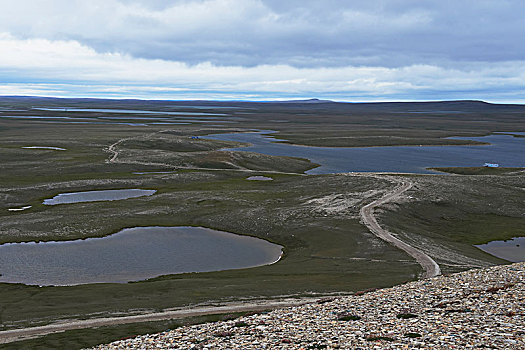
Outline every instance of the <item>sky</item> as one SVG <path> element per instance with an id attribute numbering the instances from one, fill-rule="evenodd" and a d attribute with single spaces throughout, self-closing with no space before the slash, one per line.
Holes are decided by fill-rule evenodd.
<path id="1" fill-rule="evenodd" d="M 71 97 L 143 98 L 147 99 L 278 100 L 316 98 L 355 102 L 364 101 L 408 101 L 474 99 L 496 102 L 525 103 L 525 0 L 368 0 L 364 1 L 326 0 L 0 0 L 0 95 L 26 95 Z"/>

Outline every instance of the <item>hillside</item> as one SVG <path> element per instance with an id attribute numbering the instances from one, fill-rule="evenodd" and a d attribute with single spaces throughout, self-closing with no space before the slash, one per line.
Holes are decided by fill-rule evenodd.
<path id="1" fill-rule="evenodd" d="M 330 300 L 324 299 L 315 303 L 239 318 L 234 320 L 203 324 L 124 340 L 97 347 L 95 349 L 253 349 L 389 349 L 412 348 L 435 349 L 474 348 L 525 349 L 525 262 L 515 264 L 468 271 L 448 276 L 443 276 L 383 289 Z"/>

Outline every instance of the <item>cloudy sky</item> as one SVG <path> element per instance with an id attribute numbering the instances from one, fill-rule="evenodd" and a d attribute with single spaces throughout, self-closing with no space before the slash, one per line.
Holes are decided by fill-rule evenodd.
<path id="1" fill-rule="evenodd" d="M 479 99 L 488 101 L 525 103 L 525 0 L 356 0 L 89 0 L 0 0 L 0 95 L 24 95 L 149 98 L 170 99 L 222 99 L 264 100 L 318 97 L 344 101 Z"/>

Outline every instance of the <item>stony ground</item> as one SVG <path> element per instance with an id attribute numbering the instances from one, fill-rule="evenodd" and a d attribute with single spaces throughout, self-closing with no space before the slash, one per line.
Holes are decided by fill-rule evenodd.
<path id="1" fill-rule="evenodd" d="M 525 349 L 525 262 L 516 264 L 469 271 L 405 284 L 387 289 L 358 293 L 354 296 L 320 300 L 316 303 L 243 317 L 233 320 L 186 327 L 162 333 L 123 340 L 100 346 L 95 349 L 331 349 L 459 349 L 482 348 L 505 349 Z"/>

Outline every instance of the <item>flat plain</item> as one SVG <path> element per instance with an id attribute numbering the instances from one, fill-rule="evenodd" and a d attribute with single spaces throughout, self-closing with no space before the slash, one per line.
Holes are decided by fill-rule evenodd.
<path id="1" fill-rule="evenodd" d="M 305 172 L 318 166 L 307 159 L 223 150 L 245 145 L 237 142 L 206 139 L 206 135 L 263 130 L 275 131 L 272 136 L 287 143 L 306 146 L 335 147 L 428 146 L 486 145 L 467 139 L 498 133 L 525 132 L 525 107 L 517 105 L 494 105 L 476 101 L 360 104 L 336 103 L 298 103 L 198 102 L 25 98 L 0 98 L 0 243 L 62 241 L 106 236 L 126 228 L 144 226 L 197 226 L 261 238 L 284 246 L 284 253 L 279 263 L 247 269 L 157 276 L 145 281 L 126 283 L 102 283 L 55 287 L 0 283 L 0 331 L 78 320 L 133 315 L 228 302 L 273 300 L 347 294 L 372 288 L 388 287 L 420 278 L 423 271 L 412 257 L 374 236 L 361 221 L 359 209 L 388 193 L 401 181 L 413 184 L 409 190 L 374 211 L 379 223 L 397 237 L 433 257 L 444 274 L 509 262 L 485 253 L 473 245 L 525 235 L 525 173 L 522 166 L 439 168 L 440 174 L 427 175 L 404 173 L 342 173 L 306 175 Z M 86 347 L 132 335 L 162 330 L 190 322 L 203 322 L 202 318 L 106 326 L 97 330 L 75 330 L 4 344 L 10 347 Z M 49 206 L 42 202 L 61 193 L 137 188 L 158 190 L 155 195 L 116 201 L 89 202 Z M 250 176 L 267 176 L 273 181 L 247 181 Z M 225 316 L 206 316 L 216 320 Z"/>

